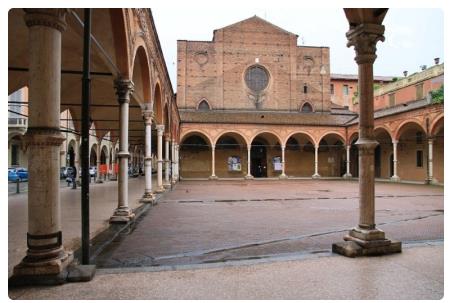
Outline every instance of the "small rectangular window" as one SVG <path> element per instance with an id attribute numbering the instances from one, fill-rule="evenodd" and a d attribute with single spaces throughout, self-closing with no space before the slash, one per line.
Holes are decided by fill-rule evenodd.
<path id="1" fill-rule="evenodd" d="M 420 132 L 416 132 L 416 144 L 423 144 L 423 133 L 419 131 Z"/>
<path id="2" fill-rule="evenodd" d="M 334 95 L 334 84 L 330 84 L 330 94 L 333 95 Z"/>
<path id="3" fill-rule="evenodd" d="M 416 167 L 423 167 L 423 151 L 421 150 L 417 150 L 416 153 Z"/>
<path id="4" fill-rule="evenodd" d="M 343 94 L 345 95 L 349 95 L 349 89 L 348 85 L 343 85 Z"/>
<path id="5" fill-rule="evenodd" d="M 421 83 L 415 86 L 416 88 L 416 100 L 420 100 L 423 99 L 423 83 Z"/>
<path id="6" fill-rule="evenodd" d="M 304 94 L 307 94 L 308 92 L 308 87 L 305 83 L 303 87 Z"/>
<path id="7" fill-rule="evenodd" d="M 390 95 L 389 93 L 389 106 L 391 107 L 395 105 L 395 93 L 391 93 Z"/>

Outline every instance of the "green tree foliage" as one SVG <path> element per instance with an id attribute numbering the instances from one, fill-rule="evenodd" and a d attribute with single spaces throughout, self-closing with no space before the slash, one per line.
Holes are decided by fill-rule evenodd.
<path id="1" fill-rule="evenodd" d="M 431 91 L 431 103 L 434 104 L 439 104 L 444 103 L 444 85 L 440 85 L 442 86 L 438 89 L 433 91 Z"/>

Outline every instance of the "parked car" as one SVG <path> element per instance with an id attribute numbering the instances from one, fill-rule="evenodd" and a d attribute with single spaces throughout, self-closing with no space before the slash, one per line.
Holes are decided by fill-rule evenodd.
<path id="1" fill-rule="evenodd" d="M 24 180 L 28 180 L 28 171 L 27 169 L 22 167 L 18 167 L 17 169 L 16 167 L 16 172 L 18 175 L 21 181 Z"/>
<path id="2" fill-rule="evenodd" d="M 66 168 L 67 167 L 60 167 L 60 179 L 62 179 L 66 178 L 65 172 Z"/>
<path id="3" fill-rule="evenodd" d="M 95 177 L 96 173 L 96 168 L 97 167 L 93 166 L 89 168 L 89 173 L 91 177 Z"/>
<path id="4" fill-rule="evenodd" d="M 8 168 L 8 181 L 15 182 L 18 180 L 20 180 L 19 176 L 14 168 Z"/>

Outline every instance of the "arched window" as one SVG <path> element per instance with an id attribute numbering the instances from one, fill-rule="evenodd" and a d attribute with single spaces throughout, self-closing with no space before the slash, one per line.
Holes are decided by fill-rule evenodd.
<path id="1" fill-rule="evenodd" d="M 199 104 L 198 106 L 198 110 L 206 111 L 211 109 L 210 108 L 210 107 L 207 101 L 206 100 L 202 100 Z"/>
<path id="2" fill-rule="evenodd" d="M 308 92 L 308 87 L 306 83 L 304 83 L 303 90 L 304 94 L 307 94 Z"/>
<path id="3" fill-rule="evenodd" d="M 309 103 L 305 102 L 307 103 L 304 103 L 301 109 L 301 112 L 305 112 L 308 113 L 313 111 L 312 107 Z"/>

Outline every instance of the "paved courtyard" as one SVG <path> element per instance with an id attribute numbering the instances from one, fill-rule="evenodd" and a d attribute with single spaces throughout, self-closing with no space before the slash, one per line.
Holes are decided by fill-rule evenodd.
<path id="1" fill-rule="evenodd" d="M 289 180 L 285 181 L 255 180 L 253 181 L 186 181 L 179 183 L 174 191 L 165 194 L 158 206 L 150 209 L 138 222 L 130 232 L 117 238 L 104 253 L 100 255 L 96 261 L 99 267 L 134 267 L 207 263 L 265 258 L 277 255 L 330 253 L 332 242 L 341 241 L 347 230 L 357 224 L 358 216 L 358 185 L 357 181 L 309 180 Z M 379 228 L 383 229 L 389 238 L 412 242 L 443 239 L 443 188 L 430 186 L 386 183 L 376 183 L 376 218 Z"/>
<path id="2" fill-rule="evenodd" d="M 278 299 L 282 298 L 325 299 L 379 299 L 383 298 L 424 299 L 437 299 L 443 296 L 443 187 L 386 183 L 376 183 L 376 213 L 378 226 L 391 238 L 404 241 L 404 250 L 402 254 L 372 258 L 349 259 L 331 253 L 331 244 L 342 239 L 348 228 L 356 225 L 358 217 L 358 183 L 354 181 L 332 180 L 254 180 L 250 181 L 183 181 L 160 197 L 159 204 L 141 215 L 136 223 L 119 236 L 96 258 L 97 274 L 93 281 L 87 283 L 71 283 L 57 287 L 16 288 L 9 291 L 10 298 L 51 299 L 63 298 L 78 299 L 117 299 L 121 298 L 154 299 Z M 19 261 L 25 251 L 23 234 L 26 230 L 26 195 L 9 196 L 9 269 Z M 115 182 L 92 185 L 92 225 L 92 238 L 108 227 L 107 219 L 115 205 Z M 64 188 L 61 193 L 65 245 L 75 250 L 79 244 L 79 192 Z M 138 200 L 143 189 L 143 178 L 130 179 L 130 202 L 133 207 L 139 206 Z"/>

